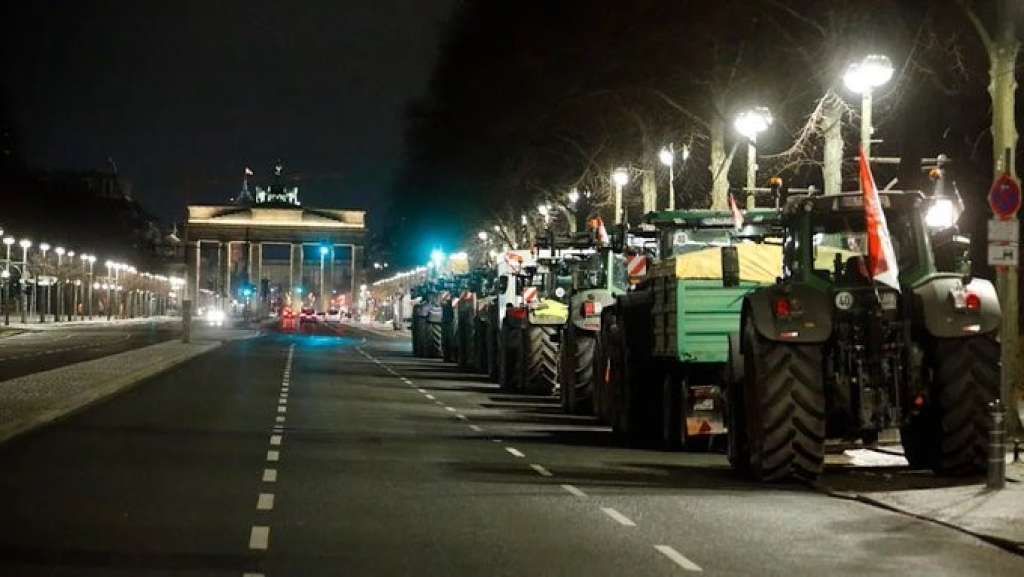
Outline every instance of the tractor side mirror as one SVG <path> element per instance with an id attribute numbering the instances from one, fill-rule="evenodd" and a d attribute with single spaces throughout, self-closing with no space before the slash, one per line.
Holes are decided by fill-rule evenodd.
<path id="1" fill-rule="evenodd" d="M 740 267 L 738 254 L 738 250 L 736 246 L 726 246 L 721 248 L 721 263 L 723 287 L 734 287 L 739 285 L 740 277 Z"/>

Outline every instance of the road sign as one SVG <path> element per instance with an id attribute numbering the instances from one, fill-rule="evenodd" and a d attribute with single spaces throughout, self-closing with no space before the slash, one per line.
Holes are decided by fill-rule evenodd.
<path id="1" fill-rule="evenodd" d="M 990 219 L 988 225 L 988 242 L 1006 242 L 1015 243 L 1019 242 L 1019 236 L 1020 224 L 1018 220 L 1014 219 L 1010 220 L 994 219 Z"/>
<path id="2" fill-rule="evenodd" d="M 1019 244 L 1013 243 L 992 243 L 988 245 L 988 264 L 991 266 L 1017 266 L 1019 261 Z"/>
<path id="3" fill-rule="evenodd" d="M 991 209 L 996 216 L 1003 219 L 1007 219 L 1015 217 L 1021 206 L 1021 190 L 1017 182 L 1008 174 L 1005 174 L 996 180 L 990 190 L 988 198 Z"/>

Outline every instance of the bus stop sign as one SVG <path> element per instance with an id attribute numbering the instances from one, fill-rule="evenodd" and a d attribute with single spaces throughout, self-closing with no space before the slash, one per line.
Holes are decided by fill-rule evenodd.
<path id="1" fill-rule="evenodd" d="M 1014 218 L 1021 207 L 1021 189 L 1015 180 L 1008 174 L 1004 174 L 995 181 L 989 193 L 988 200 L 993 213 L 999 218 L 1004 219 Z"/>

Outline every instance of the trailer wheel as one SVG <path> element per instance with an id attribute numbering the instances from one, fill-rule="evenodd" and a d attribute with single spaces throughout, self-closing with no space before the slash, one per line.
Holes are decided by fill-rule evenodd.
<path id="1" fill-rule="evenodd" d="M 662 410 L 661 419 L 661 442 L 663 450 L 674 451 L 680 450 L 687 444 L 687 424 L 688 408 L 687 383 L 686 379 L 675 374 L 670 368 L 666 368 L 661 386 L 661 396 L 660 405 Z"/>
<path id="2" fill-rule="evenodd" d="M 438 323 L 433 323 L 427 322 L 428 341 L 427 344 L 427 358 L 442 358 L 444 350 L 444 329 L 442 324 Z"/>
<path id="3" fill-rule="evenodd" d="M 821 473 L 824 460 L 825 416 L 825 400 L 823 388 L 821 351 L 819 346 L 772 342 L 759 336 L 750 322 L 744 328 L 744 337 L 747 341 L 745 360 L 745 387 L 751 458 L 751 472 L 755 478 L 765 481 L 774 481 L 792 477 L 813 480 Z"/>
<path id="4" fill-rule="evenodd" d="M 498 379 L 501 389 L 511 392 L 521 390 L 521 370 L 519 364 L 520 351 L 522 347 L 520 342 L 521 338 L 520 331 L 503 325 L 501 342 L 497 345 L 499 357 L 498 368 Z"/>
<path id="5" fill-rule="evenodd" d="M 727 454 L 729 462 L 733 469 L 745 475 L 750 475 L 750 452 L 745 410 L 743 358 L 739 344 L 740 339 L 738 334 L 732 333 L 729 339 L 729 362 L 725 388 L 726 406 L 727 440 Z"/>
<path id="6" fill-rule="evenodd" d="M 563 409 L 567 414 L 592 414 L 594 406 L 594 357 L 597 338 L 589 332 L 581 331 L 571 324 L 565 331 L 565 339 L 561 345 L 561 377 L 560 386 Z"/>
<path id="7" fill-rule="evenodd" d="M 934 468 L 938 473 L 960 475 L 984 472 L 987 459 L 987 447 L 991 425 L 988 404 L 999 396 L 1000 376 L 1000 346 L 990 335 L 980 335 L 964 339 L 940 339 L 934 348 L 933 367 L 933 400 L 936 404 L 938 437 L 933 441 L 940 446 Z"/>
<path id="8" fill-rule="evenodd" d="M 521 355 L 523 374 L 522 380 L 523 390 L 531 394 L 551 395 L 558 384 L 558 367 L 559 345 L 555 338 L 558 327 L 543 325 L 530 325 L 525 330 L 522 353 Z"/>

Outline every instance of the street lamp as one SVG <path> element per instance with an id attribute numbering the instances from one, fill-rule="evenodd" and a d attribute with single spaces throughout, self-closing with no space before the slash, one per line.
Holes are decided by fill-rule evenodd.
<path id="1" fill-rule="evenodd" d="M 320 296 L 321 300 L 324 299 L 325 294 L 325 258 L 330 249 L 326 246 L 320 246 L 319 250 L 320 258 Z"/>
<path id="2" fill-rule="evenodd" d="M 28 239 L 21 239 L 18 243 L 22 250 L 22 254 L 21 269 L 22 273 L 20 281 L 20 285 L 24 285 L 28 277 L 27 260 L 27 251 L 32 245 L 32 241 Z M 22 286 L 19 291 L 19 297 L 21 300 L 21 323 L 27 323 L 27 304 L 25 301 L 25 291 Z"/>
<path id="3" fill-rule="evenodd" d="M 578 202 L 580 198 L 580 194 L 576 188 L 573 188 L 568 194 L 568 199 L 571 204 L 574 204 Z"/>
<path id="4" fill-rule="evenodd" d="M 537 207 L 538 212 L 542 215 L 546 226 L 550 224 L 550 208 L 547 204 L 542 204 Z"/>
<path id="5" fill-rule="evenodd" d="M 847 68 L 844 74 L 843 79 L 846 86 L 850 91 L 861 95 L 861 131 L 860 141 L 865 157 L 870 159 L 871 138 L 874 130 L 872 124 L 872 98 L 873 90 L 884 85 L 890 81 L 894 71 L 892 63 L 886 55 L 873 54 L 867 56 L 859 62 L 851 63 Z"/>
<path id="6" fill-rule="evenodd" d="M 668 211 L 675 211 L 674 172 L 674 160 L 675 156 L 673 143 L 669 143 L 668 147 L 663 147 L 659 153 L 659 159 L 661 163 L 669 168 L 669 188 Z"/>
<path id="7" fill-rule="evenodd" d="M 612 180 L 615 186 L 615 207 L 614 224 L 621 224 L 623 219 L 622 202 L 622 189 L 629 181 L 629 175 L 627 170 L 622 167 L 618 167 L 612 173 Z"/>
<path id="8" fill-rule="evenodd" d="M 63 258 L 67 251 L 63 246 L 57 246 L 54 250 L 58 257 L 56 274 L 57 278 L 57 290 L 58 294 L 57 303 L 57 312 L 55 316 L 55 322 L 59 322 L 64 312 L 64 297 L 63 299 L 64 288 L 61 284 L 60 277 L 62 262 Z M 48 296 L 48 305 L 49 303 L 49 294 Z"/>
<path id="9" fill-rule="evenodd" d="M 758 135 L 772 125 L 773 119 L 771 112 L 765 107 L 758 107 L 751 110 L 740 113 L 734 121 L 734 126 L 737 132 L 748 140 L 747 157 L 747 209 L 754 208 L 756 204 L 755 195 L 757 165 L 756 158 L 756 140 Z"/>
<path id="10" fill-rule="evenodd" d="M 488 233 L 482 230 L 477 233 L 477 238 L 481 241 L 486 243 L 489 237 Z"/>

